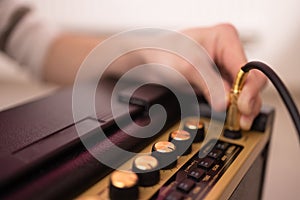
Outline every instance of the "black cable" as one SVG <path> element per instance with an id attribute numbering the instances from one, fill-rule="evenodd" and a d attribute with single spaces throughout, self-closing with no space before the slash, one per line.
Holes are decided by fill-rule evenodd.
<path id="1" fill-rule="evenodd" d="M 255 61 L 247 63 L 244 67 L 240 68 L 246 73 L 253 69 L 255 69 L 259 70 L 265 74 L 270 80 L 273 84 L 277 90 L 281 97 L 290 114 L 298 133 L 299 141 L 300 139 L 300 117 L 299 112 L 296 105 L 293 100 L 288 90 L 282 81 L 276 73 L 267 65 L 261 62 Z"/>

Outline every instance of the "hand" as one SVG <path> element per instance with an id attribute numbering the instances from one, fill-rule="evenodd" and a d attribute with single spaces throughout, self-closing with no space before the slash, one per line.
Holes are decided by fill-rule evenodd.
<path id="1" fill-rule="evenodd" d="M 194 40 L 205 48 L 210 57 L 212 58 L 221 73 L 226 93 L 229 94 L 231 88 L 237 74 L 241 67 L 246 64 L 247 60 L 240 40 L 236 29 L 231 24 L 222 24 L 213 27 L 195 28 L 183 30 L 182 33 Z M 266 77 L 260 72 L 253 70 L 249 74 L 238 101 L 238 106 L 241 113 L 241 117 L 240 122 L 241 128 L 247 130 L 251 127 L 253 120 L 260 110 L 262 102 L 260 96 L 260 92 L 266 83 Z M 157 52 L 157 50 L 146 50 L 143 55 L 146 57 L 146 62 L 149 63 L 153 62 L 171 66 L 184 75 L 195 88 L 196 90 L 200 90 L 211 104 L 209 91 L 200 75 L 190 63 L 179 57 L 163 51 Z M 224 110 L 225 107 L 219 105 L 228 105 L 230 99 L 221 97 L 218 99 L 224 102 L 215 103 L 211 106 L 216 110 Z"/>
<path id="2" fill-rule="evenodd" d="M 226 92 L 229 93 L 234 80 L 238 72 L 243 65 L 246 64 L 246 57 L 236 29 L 232 25 L 226 24 L 222 24 L 213 27 L 203 28 L 194 28 L 183 31 L 183 33 L 194 39 L 205 48 L 218 67 L 222 75 Z M 261 72 L 252 70 L 249 74 L 238 100 L 238 106 L 241 113 L 240 125 L 242 129 L 249 130 L 255 117 L 259 113 L 262 103 L 260 95 L 260 91 L 263 89 L 267 82 L 266 77 Z M 208 91 L 204 91 L 204 95 L 208 95 Z"/>
<path id="3" fill-rule="evenodd" d="M 234 79 L 240 69 L 247 61 L 237 31 L 232 25 L 226 24 L 222 24 L 213 27 L 195 28 L 183 30 L 182 33 L 194 40 L 205 48 L 208 53 L 218 67 L 222 75 L 226 92 L 229 93 L 231 87 Z M 82 61 L 97 44 L 105 39 L 105 37 L 93 38 L 86 36 L 67 34 L 59 37 L 54 43 L 49 50 L 45 60 L 44 79 L 58 83 L 72 83 L 75 77 L 77 71 Z M 123 56 L 113 64 L 117 67 L 112 67 L 108 74 L 120 76 L 134 66 L 141 64 L 154 62 L 174 67 L 189 80 L 196 90 L 200 90 L 209 102 L 210 100 L 210 94 L 198 72 L 185 60 L 169 53 L 155 50 L 143 50 L 141 54 L 137 55 L 133 54 L 128 54 Z M 240 124 L 243 129 L 249 129 L 255 116 L 258 114 L 261 106 L 260 92 L 266 83 L 266 77 L 258 71 L 252 70 L 249 74 L 238 101 L 238 106 L 241 113 L 241 117 Z M 211 106 L 217 110 L 224 109 L 217 104 Z M 223 102 L 219 105 L 226 105 Z M 226 98 L 219 97 L 221 100 Z"/>

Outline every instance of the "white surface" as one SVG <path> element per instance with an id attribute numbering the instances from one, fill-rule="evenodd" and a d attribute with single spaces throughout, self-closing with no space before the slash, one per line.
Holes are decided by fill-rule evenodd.
<path id="1" fill-rule="evenodd" d="M 268 105 L 272 105 L 276 110 L 275 117 L 275 121 L 273 129 L 273 134 L 271 139 L 269 157 L 267 165 L 265 184 L 263 196 L 264 200 L 277 200 L 287 199 L 285 200 L 299 199 L 300 193 L 299 187 L 300 183 L 300 174 L 299 170 L 300 162 L 300 158 L 299 137 L 297 137 L 297 133 L 288 112 L 285 107 L 282 101 L 274 87 L 270 85 L 270 87 L 265 91 L 263 95 L 264 103 Z M 291 94 L 293 95 L 299 110 L 300 106 L 300 93 L 295 91 Z"/>
<path id="2" fill-rule="evenodd" d="M 42 83 L 34 79 L 20 66 L 12 60 L 0 53 L 0 92 L 1 96 L 0 101 L 0 111 L 32 100 L 43 96 L 48 94 L 53 91 L 57 88 L 55 85 L 51 84 Z"/>
<path id="3" fill-rule="evenodd" d="M 224 1 L 216 0 L 188 0 L 184 1 L 174 0 L 153 0 L 149 1 L 143 0 L 112 0 L 108 1 L 102 0 L 54 0 L 32 1 L 37 7 L 41 11 L 41 15 L 50 21 L 54 22 L 68 28 L 79 30 L 88 30 L 110 32 L 120 31 L 133 28 L 149 26 L 179 29 L 184 27 L 210 25 L 222 22 L 229 22 L 235 25 L 240 31 L 241 35 L 245 40 L 249 40 L 251 44 L 247 50 L 248 58 L 262 60 L 272 65 L 289 85 L 297 86 L 298 82 L 297 73 L 289 73 L 299 71 L 298 53 L 300 49 L 300 14 L 299 10 L 300 4 L 300 0 L 287 0 L 283 1 L 265 0 L 228 0 Z"/>

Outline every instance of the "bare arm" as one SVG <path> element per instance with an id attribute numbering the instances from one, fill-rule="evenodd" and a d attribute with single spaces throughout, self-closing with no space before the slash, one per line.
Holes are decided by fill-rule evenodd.
<path id="1" fill-rule="evenodd" d="M 61 84 L 70 84 L 75 80 L 76 73 L 80 66 L 83 61 L 92 49 L 96 47 L 101 41 L 105 39 L 105 37 L 99 37 L 99 38 L 83 35 L 73 34 L 62 34 L 55 39 L 49 50 L 45 59 L 44 65 L 44 69 L 42 74 L 44 80 Z"/>
<path id="2" fill-rule="evenodd" d="M 222 74 L 226 92 L 229 93 L 230 88 L 235 77 L 240 68 L 247 62 L 246 57 L 236 29 L 232 26 L 227 24 L 223 24 L 215 26 L 202 28 L 194 28 L 182 31 L 182 32 L 196 41 L 204 47 L 217 65 Z M 106 38 L 102 37 L 97 38 L 70 34 L 65 34 L 57 38 L 51 47 L 48 53 L 45 61 L 44 76 L 45 80 L 63 84 L 73 83 L 76 73 L 82 62 L 91 50 L 98 44 Z M 261 104 L 260 92 L 266 83 L 266 78 L 258 72 L 253 71 L 249 75 L 239 99 L 238 105 L 241 112 L 241 127 L 244 129 L 249 129 L 252 123 L 254 118 L 259 112 Z M 150 56 L 143 54 L 146 57 L 154 58 L 154 61 L 163 64 L 167 64 L 177 69 L 184 75 L 190 74 L 189 81 L 199 89 L 203 91 L 205 96 L 209 98 L 209 93 L 203 85 L 201 81 L 201 77 L 195 76 L 193 71 L 193 67 L 186 63 L 169 57 L 153 54 L 153 52 L 149 51 Z M 118 60 L 118 63 L 111 73 L 118 75 L 130 67 L 140 64 L 144 61 L 135 56 L 125 56 Z M 151 62 L 151 60 L 145 59 Z"/>

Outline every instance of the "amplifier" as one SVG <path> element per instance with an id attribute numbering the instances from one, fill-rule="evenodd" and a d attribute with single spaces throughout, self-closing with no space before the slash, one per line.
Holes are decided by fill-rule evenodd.
<path id="1" fill-rule="evenodd" d="M 141 151 L 143 155 L 134 157 L 121 166 L 120 170 L 116 170 L 109 174 L 77 197 L 78 200 L 99 199 L 164 199 L 168 200 L 193 199 L 261 199 L 261 194 L 263 186 L 264 173 L 268 150 L 268 144 L 272 130 L 274 112 L 272 108 L 264 106 L 259 116 L 257 117 L 251 130 L 242 132 L 242 138 L 238 139 L 229 139 L 222 134 L 219 138 L 211 138 L 204 144 L 203 140 L 211 121 L 205 117 L 198 120 L 192 118 L 188 118 L 182 123 L 177 123 Z M 169 156 L 173 156 L 172 152 L 175 148 L 168 143 L 170 137 L 176 133 L 178 137 L 178 146 L 182 145 L 189 129 L 188 127 L 193 128 L 197 127 L 197 134 L 193 142 L 181 156 L 178 156 L 176 161 L 162 169 L 156 168 L 157 162 L 161 158 L 167 160 Z M 155 152 L 154 147 L 161 148 L 161 154 L 168 154 L 160 157 L 154 154 Z M 147 174 L 148 169 L 154 170 Z M 198 125 L 192 122 L 198 121 Z M 221 125 L 216 122 L 217 126 Z"/>
<path id="2" fill-rule="evenodd" d="M 88 114 L 78 121 L 74 121 L 72 107 L 72 88 L 63 89 L 47 97 L 4 111 L 0 112 L 0 199 L 76 199 L 80 200 L 97 199 L 164 199 L 168 200 L 191 199 L 260 199 L 263 185 L 265 165 L 268 153 L 268 143 L 271 135 L 274 115 L 274 110 L 268 106 L 264 106 L 254 122 L 250 131 L 243 131 L 241 138 L 233 139 L 222 133 L 224 124 L 217 118 L 212 118 L 209 106 L 200 97 L 201 118 L 186 116 L 179 121 L 178 102 L 171 100 L 174 96 L 165 88 L 155 85 L 145 86 L 136 91 L 132 97 L 134 103 L 128 106 L 122 102 L 124 99 L 111 96 L 115 81 L 106 79 L 102 88 L 98 88 L 95 95 L 96 101 L 96 116 Z M 149 124 L 149 116 L 145 114 L 152 105 L 159 104 L 163 105 L 168 117 L 164 127 L 157 135 L 146 138 L 138 138 L 133 136 L 140 135 L 132 123 L 125 123 L 122 130 L 115 126 L 115 121 L 110 107 L 111 101 L 115 102 L 118 109 L 114 115 L 121 119 L 128 115 L 127 110 L 137 124 L 145 125 Z M 101 155 L 108 154 L 110 159 L 119 163 L 116 170 L 100 162 L 92 155 L 91 150 Z M 120 156 L 112 152 L 112 143 L 127 151 L 136 152 L 136 156 L 130 157 Z M 84 137 L 93 139 L 88 140 L 92 147 L 89 152 L 83 145 L 76 130 L 78 127 L 86 133 Z M 98 134 L 99 124 L 106 132 L 107 139 L 101 140 L 95 140 L 91 137 Z M 163 117 L 160 113 L 153 113 L 151 123 L 159 123 Z M 123 95 L 127 88 L 125 84 L 119 93 Z M 221 132 L 217 136 L 214 132 Z"/>

